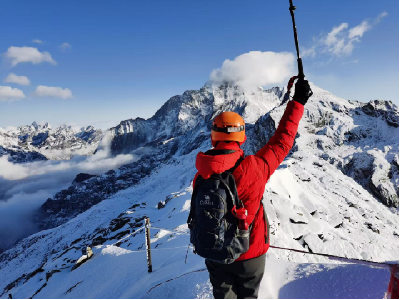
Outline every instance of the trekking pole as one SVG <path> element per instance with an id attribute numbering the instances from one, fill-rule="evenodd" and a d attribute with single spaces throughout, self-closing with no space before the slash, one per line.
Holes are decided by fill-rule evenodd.
<path id="1" fill-rule="evenodd" d="M 145 223 L 145 228 L 146 226 L 145 232 L 146 246 L 147 254 L 148 272 L 149 273 L 153 272 L 152 271 L 152 266 L 151 253 L 150 234 L 150 219 L 147 217 L 146 216 Z"/>
<path id="2" fill-rule="evenodd" d="M 290 4 L 290 6 L 289 8 L 292 20 L 294 36 L 294 38 L 296 49 L 297 54 L 298 70 L 298 76 L 300 79 L 304 79 L 305 75 L 304 74 L 302 60 L 300 56 L 299 46 L 298 43 L 298 39 L 297 28 L 295 22 L 294 10 L 297 8 L 293 5 L 293 1 L 291 0 L 289 0 Z"/>
<path id="3" fill-rule="evenodd" d="M 290 95 L 290 91 L 294 83 L 294 80 L 298 78 L 300 79 L 304 79 L 305 77 L 303 69 L 302 58 L 301 60 L 298 42 L 298 38 L 297 29 L 295 22 L 294 10 L 297 8 L 293 5 L 293 0 L 289 0 L 290 6 L 289 8 L 292 20 L 294 37 L 297 55 L 298 71 L 298 75 L 291 78 L 290 79 L 287 86 L 287 92 L 285 93 L 283 103 L 284 103 L 288 100 Z"/>

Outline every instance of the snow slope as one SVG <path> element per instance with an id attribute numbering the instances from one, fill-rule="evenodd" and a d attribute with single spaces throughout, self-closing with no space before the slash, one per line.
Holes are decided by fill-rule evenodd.
<path id="1" fill-rule="evenodd" d="M 172 283 L 166 283 L 147 293 L 154 286 L 167 280 L 204 267 L 204 261 L 190 251 L 186 263 L 184 263 L 189 239 L 186 224 L 191 189 L 192 163 L 195 157 L 193 152 L 184 159 L 159 168 L 151 178 L 145 179 L 138 185 L 120 192 L 59 227 L 35 234 L 2 255 L 1 260 L 0 280 L 3 290 L 8 283 L 15 287 L 4 290 L 3 298 L 10 292 L 16 298 L 27 298 L 32 296 L 42 287 L 34 298 L 174 298 L 211 297 L 206 272 L 188 276 Z M 312 185 L 303 186 L 295 178 L 290 168 L 282 168 L 275 173 L 264 196 L 267 200 L 273 194 L 273 207 L 268 200 L 264 202 L 272 219 L 273 230 L 271 237 L 272 244 L 303 249 L 302 242 L 295 240 L 301 232 L 311 249 L 332 254 L 361 258 L 364 251 L 370 258 L 382 261 L 396 259 L 398 254 L 398 241 L 389 230 L 378 235 L 357 221 L 344 223 L 343 228 L 334 228 L 341 216 L 333 202 L 342 203 L 339 196 L 328 188 L 326 194 L 327 204 L 323 205 L 318 197 L 302 198 L 304 194 L 315 189 Z M 327 277 L 331 284 L 342 283 L 344 274 L 348 274 L 345 287 L 330 290 L 327 296 L 366 297 L 383 297 L 389 276 L 388 271 L 369 267 L 338 264 L 323 258 L 271 249 L 268 253 L 266 272 L 260 295 L 267 297 L 294 297 L 300 288 L 296 283 L 289 284 L 298 280 L 307 281 L 308 298 L 319 298 L 325 291 Z M 153 274 L 148 275 L 142 225 L 144 216 L 150 216 L 154 227 L 165 228 L 178 231 L 152 230 L 153 263 Z M 80 250 L 83 246 L 95 244 L 93 258 L 74 271 L 70 271 L 75 261 L 82 255 Z M 391 228 L 397 231 L 397 217 L 380 203 L 373 208 L 389 217 L 387 221 L 396 224 Z M 309 225 L 291 223 L 290 219 L 303 218 Z M 157 209 L 158 202 L 170 199 L 163 209 Z M 324 242 L 317 234 L 325 235 L 329 240 Z M 322 212 L 330 212 L 332 221 L 327 218 Z M 366 285 L 365 280 L 373 281 L 373 286 Z M 309 213 L 318 207 L 318 215 Z M 351 229 L 358 233 L 358 238 L 351 234 Z M 176 180 L 171 182 L 172 175 Z M 364 288 L 357 289 L 357 285 Z"/>
<path id="2" fill-rule="evenodd" d="M 66 197 L 83 201 L 93 193 L 101 200 L 75 217 L 66 219 L 57 227 L 36 233 L 0 255 L 0 296 L 5 299 L 10 292 L 16 298 L 211 298 L 211 288 L 205 271 L 190 273 L 205 268 L 204 260 L 189 251 L 185 262 L 189 242 L 186 221 L 190 206 L 191 182 L 195 172 L 194 163 L 197 152 L 207 150 L 210 146 L 207 121 L 220 108 L 218 100 L 206 116 L 196 113 L 207 107 L 200 103 L 193 119 L 203 120 L 191 130 L 192 125 L 178 135 L 162 134 L 151 143 L 152 149 L 138 161 L 102 175 L 93 177 L 71 186 L 69 194 L 50 201 L 63 201 L 68 204 Z M 372 192 L 373 186 L 384 195 L 392 195 L 390 188 L 398 189 L 398 170 L 393 162 L 398 152 L 398 129 L 395 125 L 397 107 L 384 104 L 382 109 L 374 107 L 372 115 L 364 112 L 366 104 L 343 100 L 313 85 L 314 95 L 308 104 L 291 154 L 271 177 L 264 194 L 264 204 L 271 223 L 271 245 L 376 261 L 395 261 L 399 256 L 398 211 L 376 191 Z M 389 270 L 334 261 L 313 255 L 270 249 L 267 256 L 266 273 L 261 286 L 260 297 L 273 298 L 383 298 L 389 278 Z M 245 152 L 250 155 L 269 139 L 286 107 L 278 102 L 272 107 L 260 108 L 246 114 L 248 140 L 245 144 Z M 143 221 L 145 216 L 150 217 L 152 223 L 153 273 L 147 274 Z M 81 247 L 93 247 L 94 256 L 75 270 L 70 270 L 81 255 Z M 194 96 L 188 103 L 181 103 L 172 109 L 166 109 L 164 119 L 197 101 Z M 225 104 L 241 112 L 252 103 L 234 101 Z M 190 124 L 191 114 L 182 120 Z M 369 158 L 373 163 L 360 164 Z M 162 124 L 163 131 L 172 128 Z M 367 170 L 366 176 L 360 176 Z"/>

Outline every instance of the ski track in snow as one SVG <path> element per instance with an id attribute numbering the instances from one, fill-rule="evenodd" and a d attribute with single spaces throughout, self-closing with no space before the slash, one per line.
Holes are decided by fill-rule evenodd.
<path id="1" fill-rule="evenodd" d="M 213 298 L 207 271 L 193 272 L 205 268 L 204 259 L 194 254 L 190 248 L 185 264 L 189 240 L 186 223 L 192 189 L 191 182 L 195 174 L 194 164 L 197 152 L 207 150 L 209 146 L 205 140 L 196 151 L 177 156 L 160 166 L 136 185 L 121 191 L 92 207 L 59 227 L 39 232 L 27 238 L 0 256 L 0 298 L 7 298 L 10 292 L 14 298 L 131 298 Z M 303 118 L 300 128 L 300 135 L 296 140 L 297 151 L 288 157 L 268 182 L 264 195 L 264 203 L 271 226 L 271 245 L 375 261 L 397 261 L 399 253 L 398 226 L 398 210 L 387 208 L 352 178 L 337 170 L 337 166 L 322 158 L 318 149 L 306 133 L 309 125 Z M 356 264 L 348 264 L 317 256 L 275 249 L 269 249 L 265 271 L 258 298 L 382 298 L 387 288 L 390 274 L 388 269 Z M 143 216 L 149 216 L 152 226 L 168 230 L 151 229 L 153 273 L 148 274 L 144 241 Z M 349 120 L 343 118 L 342 124 L 338 118 L 322 129 L 329 133 L 320 136 L 324 144 L 333 147 L 334 135 L 328 139 L 330 129 L 338 135 Z M 98 239 L 99 245 L 92 247 L 94 256 L 75 270 L 70 269 L 82 254 L 80 249 Z M 356 152 L 350 147 L 341 147 L 342 151 L 335 153 L 340 159 Z M 285 107 L 279 107 L 270 113 L 274 119 L 279 120 Z M 320 99 L 315 99 L 304 114 L 313 114 L 313 108 Z M 348 101 L 334 98 L 338 105 L 349 105 Z M 248 141 L 247 153 L 255 152 L 250 148 L 258 146 Z M 160 201 L 165 201 L 165 207 L 161 209 L 156 208 Z M 187 115 L 183 113 L 179 118 L 189 122 Z M 257 111 L 254 116 L 264 115 Z"/>

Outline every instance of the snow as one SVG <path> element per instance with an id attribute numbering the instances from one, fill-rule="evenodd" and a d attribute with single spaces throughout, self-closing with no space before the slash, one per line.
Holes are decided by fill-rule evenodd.
<path id="1" fill-rule="evenodd" d="M 16 298 L 29 298 L 44 284 L 46 272 L 60 268 L 60 273 L 54 273 L 45 286 L 34 298 L 212 298 L 207 271 L 186 275 L 150 290 L 155 285 L 189 272 L 206 268 L 203 259 L 189 251 L 187 262 L 185 261 L 189 240 L 186 230 L 187 210 L 183 210 L 190 198 L 190 179 L 187 188 L 180 189 L 178 180 L 186 175 L 179 172 L 183 165 L 193 164 L 194 152 L 177 164 L 162 167 L 150 178 L 143 180 L 142 184 L 120 192 L 113 197 L 98 204 L 62 226 L 38 233 L 25 240 L 30 246 L 15 259 L 1 262 L 0 281 L 3 285 L 17 278 L 22 271 L 28 273 L 40 266 L 45 258 L 44 272 L 38 273 L 24 284 L 20 284 L 9 292 Z M 333 264 L 328 259 L 273 249 L 268 252 L 265 274 L 260 291 L 260 298 L 334 298 L 338 297 L 355 298 L 369 298 L 382 297 L 387 287 L 389 272 L 385 269 L 338 263 Z M 303 249 L 292 232 L 298 229 L 313 251 L 363 258 L 358 253 L 358 241 L 352 244 L 348 235 L 317 216 L 307 213 L 315 207 L 322 212 L 339 213 L 330 201 L 324 204 L 309 194 L 304 203 L 305 188 L 294 178 L 291 167 L 278 169 L 271 179 L 265 194 L 267 200 L 272 193 L 273 207 L 265 201 L 273 226 L 279 220 L 280 226 L 271 237 L 272 244 Z M 169 230 L 152 229 L 152 247 L 153 273 L 147 274 L 146 256 L 143 230 L 120 239 L 123 243 L 119 247 L 115 245 L 118 240 L 112 240 L 93 248 L 94 256 L 78 268 L 70 272 L 73 262 L 62 266 L 66 259 L 79 259 L 81 246 L 86 245 L 85 239 L 97 228 L 107 228 L 109 221 L 118 216 L 121 211 L 128 212 L 125 216 L 135 218 L 144 215 L 150 216 L 153 226 Z M 366 234 L 356 234 L 361 241 L 373 241 L 376 246 L 364 244 L 362 249 L 376 260 L 395 260 L 398 252 L 398 243 L 380 239 Z M 169 195 L 178 195 L 166 204 L 165 208 L 158 210 L 154 204 Z M 395 225 L 397 216 L 390 217 L 385 206 L 377 206 Z M 148 205 L 133 212 L 129 208 L 134 204 L 144 202 Z M 331 234 L 331 240 L 323 242 L 316 233 Z M 290 223 L 289 218 L 309 222 L 308 226 Z M 75 245 L 78 249 L 71 248 L 70 244 L 79 237 L 84 239 Z M 169 179 L 173 174 L 177 180 L 171 183 Z M 18 246 L 8 252 L 18 251 Z M 385 248 L 379 246 L 382 242 L 386 244 Z M 59 254 L 69 249 L 64 255 Z M 336 198 L 331 201 L 338 203 Z"/>
<path id="2" fill-rule="evenodd" d="M 266 187 L 263 200 L 271 226 L 271 245 L 310 252 L 305 254 L 272 248 L 268 251 L 265 273 L 259 292 L 259 298 L 382 298 L 387 288 L 389 273 L 388 267 L 378 268 L 372 265 L 350 264 L 311 254 L 319 253 L 384 262 L 397 261 L 399 253 L 398 223 L 398 210 L 388 206 L 374 197 L 363 183 L 364 178 L 357 177 L 358 168 L 371 165 L 363 156 L 347 174 L 344 166 L 359 154 L 367 155 L 372 163 L 371 176 L 390 191 L 398 186 L 398 173 L 386 180 L 387 162 L 398 156 L 398 128 L 389 127 L 384 120 L 366 115 L 350 115 L 362 105 L 339 98 L 313 85 L 314 96 L 307 105 L 293 152 L 272 176 Z M 158 164 L 150 174 L 125 190 L 121 190 L 60 226 L 31 235 L 0 256 L 0 298 L 6 298 L 10 292 L 14 298 L 119 298 L 212 298 L 211 287 L 203 259 L 192 252 L 186 223 L 192 190 L 192 180 L 196 172 L 194 165 L 197 152 L 208 150 L 209 140 L 200 140 L 192 151 L 174 153 L 168 160 Z M 245 103 L 245 120 L 250 124 L 245 149 L 247 153 L 254 153 L 270 134 L 268 127 L 272 119 L 277 124 L 285 107 L 263 102 L 257 96 L 262 95 L 278 102 L 277 94 L 266 96 L 267 91 L 241 94 L 233 88 L 224 91 L 232 94 L 232 102 L 214 90 L 215 107 L 225 101 L 226 108 Z M 166 147 L 182 139 L 182 143 L 189 144 L 207 128 L 199 121 L 209 112 L 207 107 L 201 107 L 195 119 L 186 117 L 196 107 L 202 105 L 203 94 L 194 92 L 173 100 L 185 104 L 182 114 L 177 113 L 184 127 L 181 134 L 189 134 L 185 139 L 178 135 L 172 140 L 164 134 L 160 144 Z M 144 217 L 150 217 L 153 272 L 147 273 L 146 251 L 143 224 Z M 82 247 L 92 245 L 96 241 L 101 241 L 92 247 L 93 257 L 75 270 L 70 270 L 80 256 Z M 365 138 L 349 143 L 346 137 L 347 132 L 364 134 Z M 115 135 L 132 125 L 132 121 L 114 130 Z M 193 124 L 201 124 L 197 131 L 184 132 Z M 158 202 L 165 202 L 165 208 L 157 209 Z M 173 118 L 168 110 L 165 122 Z M 202 93 L 211 88 L 206 86 Z"/>

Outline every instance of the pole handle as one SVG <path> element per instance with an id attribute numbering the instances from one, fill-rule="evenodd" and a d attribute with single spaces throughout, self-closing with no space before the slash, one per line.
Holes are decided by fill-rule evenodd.
<path id="1" fill-rule="evenodd" d="M 298 74 L 299 79 L 304 79 L 305 77 L 303 69 L 303 65 L 302 60 L 301 58 L 298 58 L 298 69 L 299 73 Z"/>

